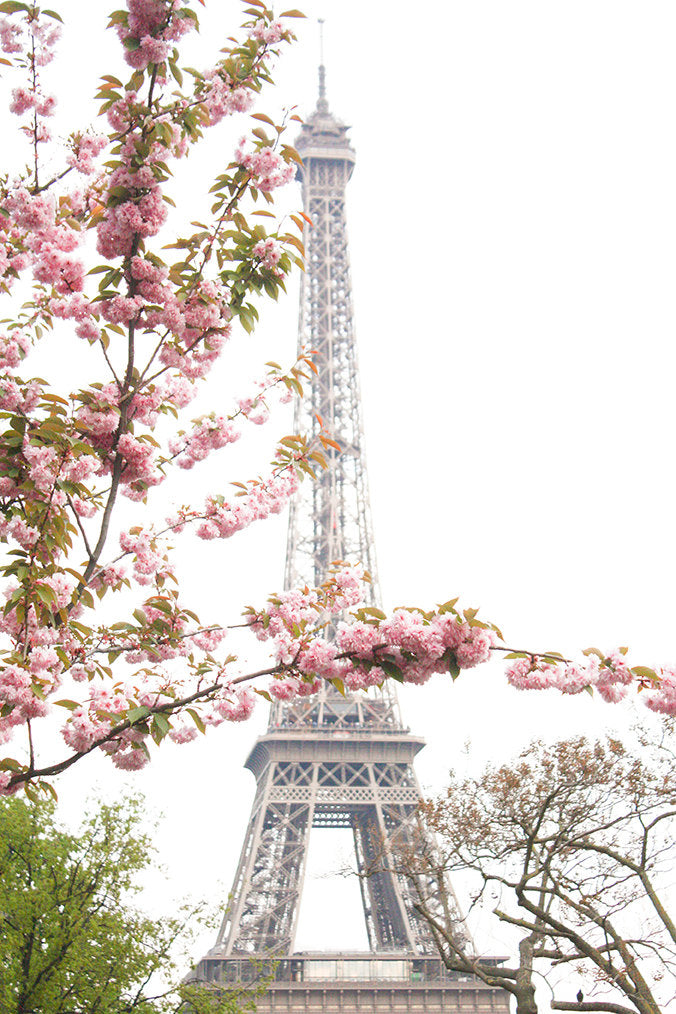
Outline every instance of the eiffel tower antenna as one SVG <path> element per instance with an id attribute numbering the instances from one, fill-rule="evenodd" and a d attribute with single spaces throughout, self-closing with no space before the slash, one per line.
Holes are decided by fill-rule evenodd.
<path id="1" fill-rule="evenodd" d="M 389 836 L 412 842 L 417 828 L 416 816 L 420 793 L 412 762 L 425 743 L 403 726 L 391 680 L 379 691 L 341 695 L 329 684 L 315 696 L 272 705 L 267 732 L 257 740 L 245 764 L 256 778 L 256 794 L 228 906 L 215 946 L 196 969 L 199 979 L 244 984 L 257 973 L 251 959 L 276 959 L 274 979 L 266 996 L 256 1000 L 259 1014 L 328 1010 L 356 1014 L 362 1011 L 439 1014 L 461 1008 L 465 1014 L 489 1010 L 508 1014 L 508 994 L 477 981 L 465 982 L 445 971 L 428 926 L 416 913 L 412 883 L 378 861 Z M 299 349 L 314 349 L 318 372 L 295 411 L 294 430 L 315 437 L 322 421 L 341 449 L 328 448 L 328 468 L 313 482 L 303 482 L 290 507 L 284 585 L 288 589 L 323 581 L 333 560 L 361 561 L 372 576 L 367 602 L 378 605 L 379 595 L 366 469 L 346 216 L 346 189 L 356 158 L 344 124 L 328 111 L 322 48 L 317 106 L 303 125 L 295 146 L 300 153 L 304 211 L 312 223 L 305 231 L 306 269 L 301 281 L 298 338 Z M 294 945 L 311 831 L 323 826 L 352 830 L 370 951 L 360 955 L 296 954 Z M 471 947 L 457 903 L 449 884 L 445 901 L 458 934 Z"/>
<path id="2" fill-rule="evenodd" d="M 320 59 L 318 71 L 319 77 L 319 84 L 317 109 L 322 111 L 323 113 L 328 114 L 328 104 L 326 96 L 326 71 L 324 61 L 324 29 L 325 19 L 318 19 L 319 33 L 319 43 Z"/>

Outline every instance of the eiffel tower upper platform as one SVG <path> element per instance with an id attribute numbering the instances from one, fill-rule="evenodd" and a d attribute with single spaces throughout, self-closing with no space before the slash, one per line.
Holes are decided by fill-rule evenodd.
<path id="1" fill-rule="evenodd" d="M 268 731 L 255 742 L 245 765 L 256 777 L 256 794 L 228 906 L 215 946 L 199 963 L 197 978 L 241 985 L 260 975 L 261 962 L 273 971 L 270 989 L 257 1003 L 259 1013 L 321 1010 L 355 1012 L 509 1011 L 507 993 L 445 970 L 426 924 L 413 907 L 413 887 L 406 878 L 379 862 L 384 843 L 393 835 L 410 839 L 421 794 L 412 763 L 425 743 L 403 726 L 392 683 L 375 692 L 339 694 L 330 684 L 314 697 L 272 705 Z M 285 587 L 321 583 L 334 560 L 360 560 L 372 576 L 369 605 L 379 600 L 364 451 L 344 194 L 356 160 L 345 126 L 329 112 L 322 65 L 317 107 L 304 124 L 296 145 L 301 156 L 304 209 L 312 222 L 305 235 L 307 269 L 300 288 L 299 348 L 316 350 L 318 373 L 295 417 L 296 432 L 317 433 L 319 415 L 342 450 L 330 452 L 329 468 L 313 483 L 303 482 L 290 510 Z M 322 826 L 352 830 L 369 946 L 367 953 L 298 953 L 293 950 L 311 830 Z M 446 902 L 455 914 L 457 935 L 467 934 L 450 885 Z"/>

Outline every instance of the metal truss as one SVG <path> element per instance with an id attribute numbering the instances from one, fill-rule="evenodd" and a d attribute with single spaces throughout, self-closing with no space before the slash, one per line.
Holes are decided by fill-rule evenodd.
<path id="1" fill-rule="evenodd" d="M 348 828 L 352 830 L 370 948 L 374 951 L 400 950 L 431 955 L 436 950 L 426 925 L 413 910 L 413 887 L 389 860 L 389 843 L 395 835 L 399 841 L 417 826 L 416 809 L 421 795 L 411 761 L 422 743 L 404 732 L 374 742 L 372 738 L 327 743 L 322 733 L 310 733 L 307 737 L 288 739 L 281 731 L 260 738 L 247 764 L 258 776 L 257 793 L 234 884 L 231 905 L 222 925 L 215 950 L 224 956 L 243 953 L 285 955 L 292 954 L 311 828 Z"/>
<path id="2" fill-rule="evenodd" d="M 436 952 L 427 924 L 418 918 L 414 906 L 416 885 L 395 868 L 390 842 L 422 844 L 427 851 L 433 844 L 421 838 L 416 812 L 420 794 L 412 760 L 425 743 L 402 726 L 395 690 L 389 685 L 378 692 L 342 695 L 330 684 L 314 697 L 273 705 L 267 733 L 257 741 L 246 763 L 257 779 L 257 791 L 227 911 L 212 956 L 227 958 L 246 955 L 292 955 L 311 829 L 325 827 L 352 829 L 370 950 L 430 955 Z M 291 506 L 286 559 L 286 588 L 324 581 L 330 563 L 337 560 L 360 560 L 371 574 L 370 604 L 377 604 L 379 599 L 364 453 L 345 210 L 345 188 L 356 160 L 344 126 L 328 112 L 321 68 L 318 108 L 304 125 L 297 146 L 303 158 L 304 207 L 313 224 L 306 232 L 307 271 L 303 280 L 300 302 L 299 347 L 316 350 L 318 372 L 296 414 L 296 430 L 317 435 L 321 420 L 340 445 L 340 452 L 329 451 L 329 467 L 314 483 L 304 482 Z M 450 886 L 444 895 L 460 934 L 463 922 Z"/>
<path id="3" fill-rule="evenodd" d="M 380 689 L 369 694 L 340 693 L 329 683 L 317 694 L 309 698 L 301 698 L 289 704 L 273 704 L 268 729 L 322 730 L 343 734 L 350 731 L 403 731 L 396 692 L 387 684 Z"/>
<path id="4" fill-rule="evenodd" d="M 365 462 L 345 204 L 345 188 L 353 170 L 355 155 L 346 134 L 347 128 L 330 114 L 322 90 L 316 110 L 304 125 L 296 146 L 303 159 L 302 178 L 305 211 L 313 224 L 305 228 L 306 268 L 301 285 L 299 316 L 299 349 L 313 350 L 318 373 L 302 403 L 297 403 L 294 425 L 296 431 L 316 437 L 322 423 L 340 446 L 340 451 L 328 449 L 329 466 L 314 483 L 303 482 L 291 507 L 287 546 L 285 584 L 289 589 L 306 583 L 318 584 L 325 579 L 330 564 L 337 560 L 361 562 L 371 575 L 370 605 L 378 601 L 376 561 Z"/>

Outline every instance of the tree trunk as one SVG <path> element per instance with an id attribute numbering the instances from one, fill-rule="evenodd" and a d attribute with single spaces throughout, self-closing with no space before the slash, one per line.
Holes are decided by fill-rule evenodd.
<path id="1" fill-rule="evenodd" d="M 533 958 L 534 936 L 532 935 L 521 940 L 519 944 L 519 961 L 517 974 L 515 995 L 516 999 L 516 1014 L 537 1014 L 538 1009 L 535 997 L 535 990 L 532 979 L 533 969 Z"/>

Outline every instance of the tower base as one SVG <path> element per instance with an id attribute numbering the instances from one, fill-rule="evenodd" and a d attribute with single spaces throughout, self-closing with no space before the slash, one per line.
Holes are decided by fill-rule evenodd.
<path id="1" fill-rule="evenodd" d="M 195 971 L 195 978 L 210 982 L 241 986 L 271 975 L 272 979 L 266 993 L 256 1001 L 257 1014 L 318 1014 L 323 1011 L 332 1014 L 452 1014 L 457 1011 L 466 1014 L 508 1014 L 510 995 L 502 989 L 486 985 L 476 978 L 447 970 L 440 959 L 399 952 L 385 953 L 364 952 L 300 953 L 274 961 L 268 957 L 246 956 L 219 957 L 215 949 L 201 961 Z M 502 959 L 488 958 L 484 965 L 499 965 Z"/>

